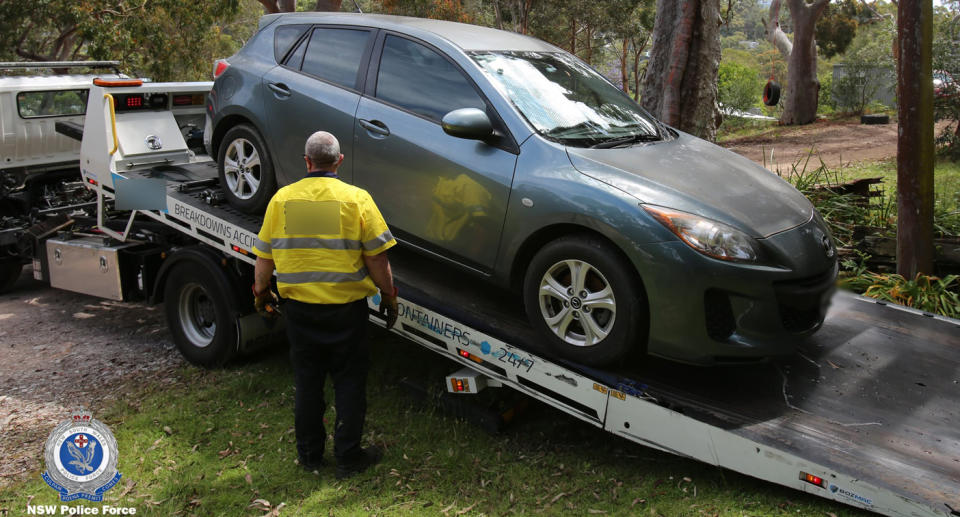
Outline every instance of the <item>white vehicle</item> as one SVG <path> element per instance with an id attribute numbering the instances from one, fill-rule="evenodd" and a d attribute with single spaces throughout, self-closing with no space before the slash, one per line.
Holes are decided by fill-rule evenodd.
<path id="1" fill-rule="evenodd" d="M 542 344 L 510 301 L 503 302 L 459 274 L 452 277 L 441 267 L 419 268 L 401 252 L 390 254 L 400 288 L 399 319 L 393 331 L 466 368 L 446 379 L 450 392 L 469 393 L 490 386 L 508 386 L 612 434 L 640 444 L 712 464 L 815 495 L 890 516 L 960 516 L 960 427 L 957 367 L 960 362 L 960 322 L 847 295 L 837 295 L 823 328 L 792 361 L 745 367 L 708 369 L 651 361 L 642 370 L 601 371 L 544 357 Z M 216 164 L 189 150 L 181 129 L 203 117 L 209 83 L 138 83 L 119 81 L 90 87 L 81 152 L 82 182 L 97 195 L 94 205 L 48 210 L 14 233 L 31 251 L 35 277 L 49 281 L 52 286 L 118 300 L 143 299 L 163 304 L 174 339 L 186 359 L 201 365 L 217 365 L 281 331 L 280 324 L 270 328 L 251 310 L 252 244 L 261 219 L 239 213 L 218 200 Z M 369 301 L 373 323 L 383 326 L 376 295 Z"/>
<path id="2" fill-rule="evenodd" d="M 84 62 L 54 62 L 0 63 L 0 173 L 0 230 L 20 223 L 14 222 L 28 217 L 33 208 L 49 208 L 69 198 L 75 203 L 90 198 L 83 189 L 77 188 L 80 142 L 56 131 L 56 123 L 67 122 L 82 125 L 86 109 L 87 95 L 93 78 L 99 76 L 88 73 L 49 73 L 54 72 L 71 72 L 83 69 L 115 69 L 114 73 L 102 77 L 121 77 L 115 71 L 119 63 L 115 61 L 88 61 Z M 8 289 L 20 274 L 23 260 L 13 243 L 0 238 L 0 292 Z"/>

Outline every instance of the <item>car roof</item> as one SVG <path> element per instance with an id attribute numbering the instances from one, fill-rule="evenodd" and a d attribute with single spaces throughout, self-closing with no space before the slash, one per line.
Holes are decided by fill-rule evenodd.
<path id="1" fill-rule="evenodd" d="M 292 21 L 296 23 L 322 23 L 352 25 L 360 25 L 395 30 L 413 35 L 417 33 L 428 33 L 445 40 L 466 51 L 490 50 L 495 51 L 530 51 L 553 52 L 560 51 L 557 47 L 535 38 L 511 32 L 469 24 L 440 20 L 387 15 L 337 12 L 298 12 L 264 16 L 261 22 L 261 27 L 270 24 L 272 18 L 281 18 L 285 24 Z"/>

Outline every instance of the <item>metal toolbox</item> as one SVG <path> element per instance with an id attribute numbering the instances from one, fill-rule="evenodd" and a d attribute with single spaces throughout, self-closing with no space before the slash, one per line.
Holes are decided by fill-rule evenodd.
<path id="1" fill-rule="evenodd" d="M 50 285 L 53 287 L 119 301 L 123 301 L 123 292 L 120 263 L 119 250 L 139 244 L 137 243 L 107 243 L 103 237 L 82 236 L 64 239 L 58 238 L 48 240 L 46 246 Z"/>

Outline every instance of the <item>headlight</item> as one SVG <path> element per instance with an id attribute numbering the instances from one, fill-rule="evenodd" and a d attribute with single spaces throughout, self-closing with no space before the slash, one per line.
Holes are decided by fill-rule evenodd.
<path id="1" fill-rule="evenodd" d="M 670 209 L 648 205 L 641 205 L 646 211 L 675 234 L 684 242 L 697 251 L 714 258 L 727 261 L 756 262 L 760 255 L 759 247 L 755 240 L 742 232 L 722 223 L 691 214 Z"/>

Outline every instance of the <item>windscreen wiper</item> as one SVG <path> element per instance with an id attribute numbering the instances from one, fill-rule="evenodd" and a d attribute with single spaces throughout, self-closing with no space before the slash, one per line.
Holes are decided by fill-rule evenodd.
<path id="1" fill-rule="evenodd" d="M 659 141 L 660 139 L 659 135 L 645 134 L 638 134 L 629 136 L 610 139 L 590 146 L 591 149 L 606 149 L 634 143 L 643 142 Z"/>

